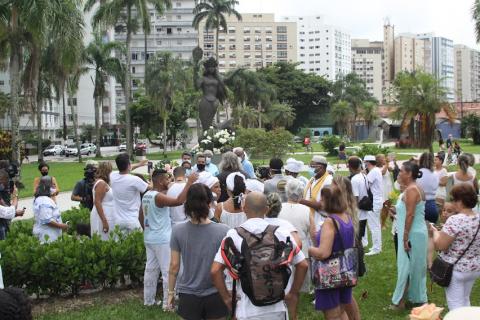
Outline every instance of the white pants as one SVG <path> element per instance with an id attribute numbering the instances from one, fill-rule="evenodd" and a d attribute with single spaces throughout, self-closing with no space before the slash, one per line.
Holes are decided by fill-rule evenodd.
<path id="1" fill-rule="evenodd" d="M 382 248 L 382 240 L 381 227 L 380 216 L 381 208 L 382 207 L 378 208 L 375 206 L 372 211 L 368 211 L 367 214 L 367 224 L 372 236 L 372 241 L 373 245 L 372 246 L 371 251 L 377 252 L 381 252 Z"/>
<path id="2" fill-rule="evenodd" d="M 480 271 L 472 272 L 463 272 L 453 271 L 451 282 L 449 286 L 445 289 L 446 293 L 446 298 L 448 305 L 449 311 L 462 307 L 470 307 L 470 295 L 474 284 L 476 279 L 480 277 Z"/>
<path id="3" fill-rule="evenodd" d="M 288 317 L 286 312 L 276 312 L 272 313 L 268 313 L 263 315 L 250 316 L 247 318 L 238 318 L 238 320 L 288 320 Z"/>
<path id="4" fill-rule="evenodd" d="M 168 301 L 168 276 L 170 261 L 170 245 L 168 244 L 157 245 L 153 244 L 145 244 L 146 250 L 146 256 L 147 258 L 144 276 L 144 305 L 154 305 L 157 291 L 157 285 L 160 271 L 162 275 L 163 295 L 163 307 L 166 308 Z"/>

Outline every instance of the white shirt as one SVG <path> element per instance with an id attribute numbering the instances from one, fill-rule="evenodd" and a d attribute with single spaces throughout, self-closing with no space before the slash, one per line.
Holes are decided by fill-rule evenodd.
<path id="1" fill-rule="evenodd" d="M 282 209 L 278 217 L 283 220 L 289 221 L 295 228 L 297 230 L 298 234 L 302 241 L 302 250 L 305 256 L 308 256 L 308 250 L 310 246 L 310 208 L 304 205 L 296 203 L 282 203 Z"/>
<path id="2" fill-rule="evenodd" d="M 187 221 L 187 219 L 184 208 L 184 207 L 183 203 L 182 205 L 175 207 L 170 207 L 170 216 L 172 225 L 183 222 Z M 172 198 L 176 198 L 181 194 L 184 189 L 186 185 L 186 182 L 175 182 L 175 183 L 171 185 L 167 192 L 167 196 Z"/>
<path id="3" fill-rule="evenodd" d="M 16 210 L 14 206 L 1 206 L 0 204 L 0 218 L 8 220 L 10 220 L 14 218 L 16 213 Z"/>
<path id="4" fill-rule="evenodd" d="M 261 315 L 266 315 L 271 313 L 284 312 L 287 310 L 283 301 L 268 306 L 260 307 L 253 305 L 249 298 L 241 289 L 241 284 L 237 293 L 241 296 L 237 306 L 236 315 L 238 319 L 246 319 Z M 258 218 L 252 218 L 254 219 L 249 219 L 240 226 L 253 234 L 258 234 L 263 232 L 269 224 L 266 220 Z M 231 237 L 237 249 L 241 252 L 241 247 L 243 240 L 238 234 L 235 229 L 230 229 L 225 238 Z M 274 232 L 279 241 L 286 241 L 286 238 L 291 236 L 289 232 L 281 227 L 280 227 Z M 296 265 L 306 259 L 302 251 L 299 251 L 293 258 L 292 265 Z M 214 261 L 225 265 L 221 252 L 221 248 L 219 248 L 214 260 Z M 296 247 L 296 243 L 292 238 L 291 240 L 295 249 Z M 292 273 L 291 277 L 295 276 Z"/>
<path id="5" fill-rule="evenodd" d="M 422 177 L 417 179 L 417 184 L 423 191 L 425 195 L 425 199 L 428 200 L 434 200 L 439 186 L 439 176 L 432 171 L 426 168 L 421 168 L 420 170 L 422 173 Z"/>
<path id="6" fill-rule="evenodd" d="M 147 191 L 148 184 L 146 183 L 138 177 L 128 174 L 121 174 L 117 172 L 112 172 L 110 175 L 110 183 L 113 190 L 115 209 L 115 224 L 123 226 L 140 226 L 139 219 L 139 211 L 141 204 L 141 194 Z"/>
<path id="7" fill-rule="evenodd" d="M 269 223 L 267 224 L 278 226 L 286 230 L 290 233 L 295 232 L 297 232 L 297 230 L 289 221 L 279 218 L 272 218 L 266 217 L 263 219 Z"/>
<path id="8" fill-rule="evenodd" d="M 324 213 L 322 216 L 322 211 L 315 210 L 314 218 L 315 226 L 315 230 L 318 231 L 323 223 L 325 219 L 323 215 L 325 215 Z M 316 197 L 315 201 L 320 202 L 321 200 L 321 191 L 324 187 L 332 184 L 333 180 L 333 176 L 329 174 L 326 178 Z M 311 192 L 319 179 L 317 179 L 312 182 L 311 186 L 307 190 L 305 199 L 310 200 L 311 196 Z"/>
<path id="9" fill-rule="evenodd" d="M 368 182 L 367 178 L 363 173 L 359 173 L 354 176 L 353 176 L 351 180 L 352 188 L 353 195 L 358 198 L 358 202 L 359 201 L 366 196 L 368 196 L 368 192 L 367 188 Z M 359 220 L 366 220 L 368 211 L 358 209 L 359 215 Z"/>
<path id="10" fill-rule="evenodd" d="M 373 167 L 369 172 L 367 176 L 367 179 L 370 185 L 370 189 L 373 195 L 373 203 L 376 209 L 380 209 L 383 205 L 383 176 L 380 168 L 376 167 Z"/>

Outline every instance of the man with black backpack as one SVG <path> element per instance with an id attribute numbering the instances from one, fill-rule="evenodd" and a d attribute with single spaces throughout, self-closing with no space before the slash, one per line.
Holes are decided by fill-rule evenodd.
<path id="1" fill-rule="evenodd" d="M 367 207 L 363 207 L 359 202 L 366 197 L 369 197 L 369 187 L 367 177 L 362 171 L 362 162 L 360 158 L 356 156 L 351 156 L 348 160 L 348 165 L 351 175 L 352 192 L 356 199 L 358 204 L 359 210 L 358 209 L 359 228 L 358 235 L 362 242 L 363 247 L 368 247 L 368 238 L 366 235 L 366 230 L 368 214 L 371 209 Z"/>
<path id="2" fill-rule="evenodd" d="M 213 282 L 225 303 L 239 320 L 267 320 L 286 319 L 287 314 L 286 303 L 293 319 L 296 319 L 296 310 L 300 291 L 308 268 L 308 264 L 303 253 L 291 237 L 288 231 L 280 227 L 270 225 L 263 219 L 268 209 L 266 197 L 262 194 L 257 192 L 248 193 L 245 202 L 244 211 L 247 216 L 248 220 L 239 227 L 228 232 L 216 256 L 211 270 Z M 236 288 L 234 284 L 232 294 L 227 290 L 224 279 L 224 272 L 227 268 L 233 279 L 240 284 L 238 293 L 240 298 L 236 307 Z M 292 266 L 295 266 L 294 275 L 291 274 Z M 291 287 L 288 282 L 292 275 Z"/>

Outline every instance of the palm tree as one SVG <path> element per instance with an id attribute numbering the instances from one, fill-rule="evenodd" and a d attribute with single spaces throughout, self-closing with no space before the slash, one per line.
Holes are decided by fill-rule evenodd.
<path id="1" fill-rule="evenodd" d="M 94 84 L 94 90 L 93 94 L 95 114 L 95 129 L 97 140 L 96 156 L 101 158 L 100 138 L 101 134 L 100 121 L 100 108 L 106 94 L 105 87 L 108 77 L 113 76 L 119 78 L 124 69 L 120 60 L 112 55 L 115 50 L 120 51 L 124 51 L 124 46 L 117 42 L 105 42 L 100 33 L 95 33 L 94 38 L 90 43 L 85 50 L 85 58 L 89 68 L 95 72 L 95 76 L 92 80 Z"/>
<path id="2" fill-rule="evenodd" d="M 265 114 L 266 120 L 271 126 L 274 129 L 283 127 L 284 128 L 288 127 L 292 125 L 295 118 L 295 113 L 294 109 L 290 106 L 286 104 L 275 103 L 270 106 Z"/>
<path id="3" fill-rule="evenodd" d="M 395 97 L 395 103 L 399 106 L 394 115 L 399 119 L 402 119 L 402 129 L 412 127 L 414 131 L 410 137 L 417 143 L 417 147 L 424 148 L 429 148 L 432 153 L 434 148 L 432 144 L 435 134 L 435 115 L 443 109 L 452 121 L 456 117 L 452 107 L 447 101 L 446 95 L 447 91 L 442 85 L 440 79 L 437 79 L 432 75 L 422 71 L 418 71 L 413 73 L 403 72 L 398 74 L 393 84 L 393 89 Z M 412 123 L 417 125 L 417 129 L 411 126 Z"/>
<path id="4" fill-rule="evenodd" d="M 475 31 L 476 39 L 477 43 L 480 42 L 480 0 L 475 0 L 473 5 L 472 8 L 472 17 L 475 23 Z"/>
<path id="5" fill-rule="evenodd" d="M 212 29 L 216 30 L 216 38 L 215 42 L 216 58 L 218 61 L 218 42 L 220 30 L 222 29 L 227 33 L 227 28 L 226 15 L 234 15 L 238 21 L 242 21 L 242 16 L 234 7 L 240 3 L 236 0 L 201 0 L 196 6 L 193 11 L 194 16 L 193 27 L 198 31 L 201 23 L 201 22 L 205 20 L 205 27 L 207 31 Z"/>
<path id="6" fill-rule="evenodd" d="M 164 155 L 166 158 L 167 136 L 167 122 L 171 113 L 177 105 L 176 100 L 181 93 L 186 91 L 188 86 L 193 86 L 192 81 L 193 77 L 189 69 L 185 68 L 185 63 L 177 57 L 173 57 L 171 53 L 167 52 L 163 52 L 149 60 L 149 65 L 145 77 L 145 86 L 147 94 L 157 107 L 163 123 Z"/>
<path id="7" fill-rule="evenodd" d="M 348 125 L 352 117 L 352 111 L 349 102 L 344 100 L 340 100 L 332 105 L 331 110 L 331 115 L 337 127 L 338 132 L 342 135 L 346 135 L 348 132 Z"/>
<path id="8" fill-rule="evenodd" d="M 370 129 L 373 122 L 379 118 L 378 115 L 378 106 L 375 102 L 371 101 L 366 101 L 361 104 L 361 107 L 360 114 L 367 125 L 368 133 L 369 135 L 370 133 Z"/>
<path id="9" fill-rule="evenodd" d="M 99 28 L 103 33 L 107 28 L 125 24 L 126 38 L 125 42 L 126 46 L 126 66 L 123 86 L 126 104 L 125 108 L 127 151 L 130 156 L 132 156 L 133 147 L 132 140 L 132 131 L 130 111 L 129 108 L 132 101 L 131 78 L 131 42 L 132 34 L 139 26 L 139 18 L 141 21 L 141 26 L 151 25 L 148 5 L 152 5 L 159 15 L 163 14 L 166 9 L 171 7 L 171 0 L 101 0 L 98 8 L 93 17 L 92 21 L 94 28 Z M 90 11 L 99 0 L 87 0 L 85 4 L 85 11 Z M 137 16 L 133 15 L 136 11 Z M 145 58 L 147 53 L 145 51 Z"/>

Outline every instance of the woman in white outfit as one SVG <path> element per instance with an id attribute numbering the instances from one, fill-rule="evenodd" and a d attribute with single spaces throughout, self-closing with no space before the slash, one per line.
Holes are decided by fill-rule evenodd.
<path id="1" fill-rule="evenodd" d="M 227 192 L 229 197 L 228 200 L 222 203 L 218 204 L 215 212 L 215 216 L 216 220 L 221 222 L 221 223 L 225 224 L 231 228 L 235 228 L 239 226 L 248 219 L 243 211 L 241 204 L 243 197 L 246 192 L 246 187 L 245 176 L 239 172 L 235 172 L 228 175 L 226 181 L 227 188 Z"/>
<path id="2" fill-rule="evenodd" d="M 53 184 L 51 176 L 44 176 L 40 178 L 35 194 L 35 198 L 33 207 L 35 223 L 34 224 L 32 233 L 37 237 L 42 244 L 52 242 L 58 239 L 62 235 L 62 231 L 68 229 L 68 225 L 62 222 L 60 211 L 56 203 L 52 198 L 53 196 L 51 190 Z"/>
<path id="3" fill-rule="evenodd" d="M 108 240 L 111 232 L 113 231 L 114 223 L 113 218 L 114 220 L 115 209 L 113 191 L 109 184 L 110 180 L 109 178 L 112 171 L 112 166 L 109 161 L 100 163 L 96 172 L 96 180 L 92 190 L 94 206 L 90 215 L 91 235 L 98 234 L 102 240 Z"/>

